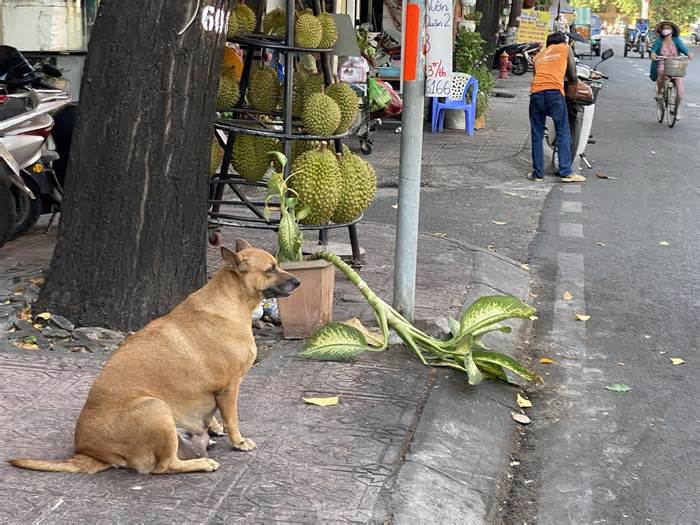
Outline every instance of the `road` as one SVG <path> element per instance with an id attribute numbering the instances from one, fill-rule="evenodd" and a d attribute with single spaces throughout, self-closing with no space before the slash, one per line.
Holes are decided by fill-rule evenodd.
<path id="1" fill-rule="evenodd" d="M 589 180 L 580 186 L 559 185 L 548 196 L 538 235 L 531 248 L 530 266 L 535 280 L 533 289 L 540 312 L 529 347 L 535 358 L 550 357 L 556 363 L 536 365 L 547 374 L 545 387 L 532 393 L 531 425 L 525 429 L 515 460 L 503 521 L 510 523 L 651 523 L 674 524 L 699 523 L 700 465 L 700 388 L 697 381 L 700 341 L 700 171 L 697 166 L 700 149 L 700 60 L 691 63 L 686 81 L 687 96 L 683 106 L 683 119 L 672 129 L 657 123 L 647 60 L 623 58 L 620 39 L 608 39 L 618 55 L 600 67 L 612 78 L 600 96 L 594 129 L 598 142 L 587 151 L 595 170 L 584 170 Z M 614 384 L 625 384 L 632 389 L 623 393 L 605 389 Z M 591 316 L 588 321 L 576 320 L 575 313 Z M 595 171 L 607 174 L 611 179 L 597 179 Z M 684 359 L 684 364 L 673 365 L 672 358 Z M 563 298 L 566 292 L 574 296 L 568 301 Z"/>

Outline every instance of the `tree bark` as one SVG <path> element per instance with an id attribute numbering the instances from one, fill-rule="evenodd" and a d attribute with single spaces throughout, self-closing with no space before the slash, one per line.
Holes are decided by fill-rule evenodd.
<path id="1" fill-rule="evenodd" d="M 81 325 L 95 325 L 132 331 L 167 311 L 204 283 L 206 277 L 207 193 L 210 148 L 229 0 L 181 0 L 177 2 L 132 0 L 102 0 L 92 33 L 82 84 L 78 121 L 73 140 L 57 244 L 38 307 L 42 310 L 61 314 Z"/>
<path id="2" fill-rule="evenodd" d="M 497 32 L 499 28 L 499 23 L 505 0 L 477 0 L 476 6 L 475 10 L 483 15 L 477 29 L 485 41 L 489 44 L 495 44 L 497 41 Z"/>
<path id="3" fill-rule="evenodd" d="M 508 28 L 516 27 L 515 28 L 519 27 L 519 18 L 521 15 L 523 7 L 523 0 L 512 0 L 511 8 L 509 17 Z"/>

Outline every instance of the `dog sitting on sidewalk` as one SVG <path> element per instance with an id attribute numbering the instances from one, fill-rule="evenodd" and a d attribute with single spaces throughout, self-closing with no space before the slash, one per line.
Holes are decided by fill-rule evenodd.
<path id="1" fill-rule="evenodd" d="M 234 448 L 246 451 L 254 449 L 256 443 L 240 434 L 237 413 L 237 400 L 240 383 L 254 361 L 257 351 L 251 325 L 251 315 L 263 298 L 286 297 L 299 286 L 300 280 L 280 269 L 274 256 L 238 239 L 235 252 L 221 248 L 225 263 L 205 286 L 188 297 L 168 314 L 151 322 L 141 330 L 127 338 L 107 362 L 94 382 L 77 423 L 75 433 L 75 454 L 67 460 L 14 459 L 9 462 L 16 467 L 43 471 L 95 473 L 114 467 L 130 468 L 142 473 L 162 474 L 218 470 L 219 464 L 208 456 L 209 428 L 218 425 L 213 416 L 218 408 L 222 417 L 223 428 Z"/>

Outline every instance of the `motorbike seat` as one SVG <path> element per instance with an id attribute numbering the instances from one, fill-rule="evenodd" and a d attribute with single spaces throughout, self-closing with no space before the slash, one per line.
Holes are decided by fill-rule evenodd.
<path id="1" fill-rule="evenodd" d="M 24 100 L 10 97 L 4 103 L 0 104 L 0 121 L 9 119 L 16 116 L 26 112 L 27 110 L 26 104 Z"/>

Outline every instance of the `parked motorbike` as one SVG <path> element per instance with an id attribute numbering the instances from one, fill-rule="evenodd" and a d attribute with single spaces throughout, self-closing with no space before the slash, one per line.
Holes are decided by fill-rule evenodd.
<path id="1" fill-rule="evenodd" d="M 579 79 L 579 88 L 574 98 L 567 97 L 567 106 L 571 136 L 571 156 L 574 162 L 579 158 L 590 170 L 592 166 L 587 159 L 585 152 L 590 138 L 596 103 L 599 92 L 604 87 L 604 83 L 609 77 L 597 71 L 597 67 L 603 62 L 615 55 L 613 49 L 608 49 L 602 53 L 600 62 L 593 67 L 577 64 L 577 75 Z M 556 135 L 552 121 L 548 121 L 546 134 L 547 140 L 553 151 L 552 162 L 554 169 L 558 170 L 558 150 L 556 140 Z"/>
<path id="2" fill-rule="evenodd" d="M 515 75 L 524 75 L 527 71 L 532 69 L 533 59 L 541 49 L 541 44 L 537 42 L 512 44 L 499 48 L 495 53 L 492 67 L 495 69 L 499 68 L 500 55 L 504 52 L 506 52 L 512 65 L 511 73 Z"/>
<path id="3" fill-rule="evenodd" d="M 34 225 L 42 213 L 57 212 L 62 200 L 62 185 L 53 169 L 53 163 L 60 159 L 52 135 L 55 122 L 51 114 L 59 112 L 70 103 L 70 97 L 65 91 L 54 89 L 45 79 L 45 75 L 60 76 L 60 72 L 48 65 L 32 66 L 15 48 L 0 45 L 0 89 L 5 93 L 0 100 L 0 145 L 3 149 L 4 161 L 0 194 L 0 206 L 4 211 L 0 220 L 3 224 L 0 228 L 0 245 Z M 10 220 L 13 226 L 10 232 Z M 17 176 L 22 184 L 18 184 Z"/>

